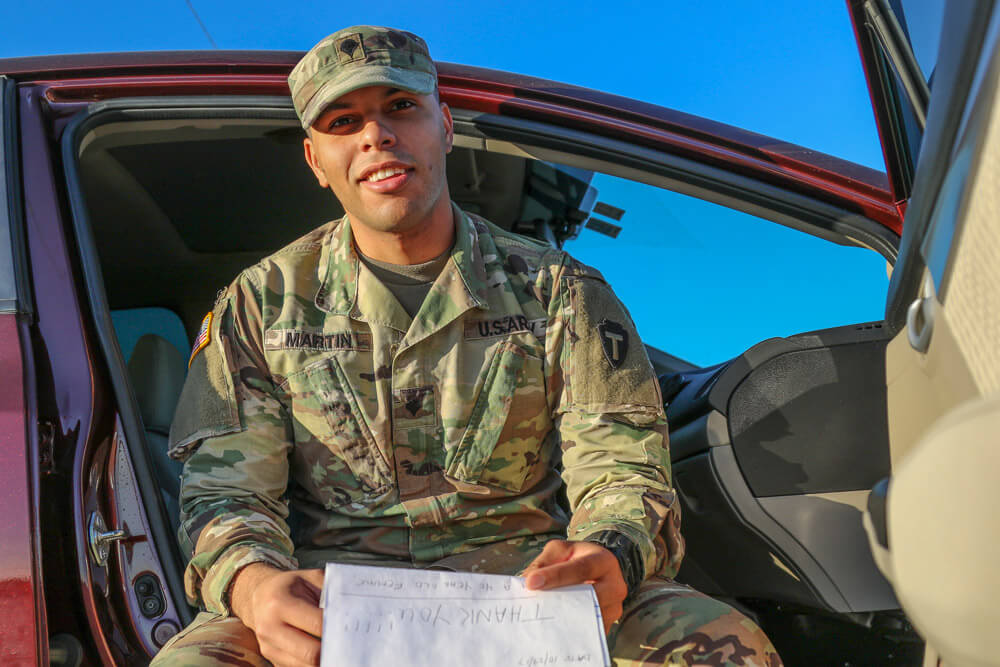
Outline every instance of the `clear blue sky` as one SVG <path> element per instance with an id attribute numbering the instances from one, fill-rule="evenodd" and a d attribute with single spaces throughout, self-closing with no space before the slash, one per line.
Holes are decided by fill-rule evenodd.
<path id="1" fill-rule="evenodd" d="M 411 30 L 426 38 L 436 59 L 520 72 L 621 94 L 735 125 L 879 169 L 884 165 L 845 1 L 841 0 L 728 0 L 724 2 L 554 2 L 534 1 L 336 3 L 190 0 L 218 47 L 229 49 L 306 49 L 331 31 L 356 23 L 382 24 Z M 730 249 L 714 254 L 709 231 L 714 223 L 727 230 L 746 226 L 723 211 L 693 213 L 666 193 L 640 205 L 629 199 L 627 184 L 601 183 L 602 197 L 629 210 L 622 226 L 647 230 L 652 209 L 679 222 L 676 232 L 657 246 L 667 248 L 663 268 L 674 276 L 668 285 L 652 284 L 647 276 L 637 275 L 629 258 L 650 249 L 624 235 L 610 244 L 586 231 L 570 250 L 602 268 L 632 310 L 645 340 L 696 362 L 710 363 L 735 354 L 762 337 L 880 317 L 885 278 L 885 263 L 870 251 L 850 250 L 830 261 L 844 263 L 844 271 L 810 276 L 808 260 L 798 274 L 782 268 L 774 253 L 829 252 L 808 239 L 793 248 L 766 233 L 739 233 L 741 264 Z M 0 9 L 0 23 L 6 27 L 0 57 L 104 51 L 212 48 L 185 0 L 80 2 L 76 0 L 46 7 L 5 1 Z M 794 288 L 795 316 L 779 324 L 752 304 L 767 302 L 770 289 Z M 838 302 L 812 295 L 812 285 L 834 286 L 844 279 Z M 717 289 L 711 297 L 701 290 L 707 280 L 691 281 L 700 265 Z M 739 317 L 720 317 L 720 302 L 745 305 Z M 718 261 L 712 272 L 704 270 L 705 262 Z M 658 296 L 672 294 L 669 308 Z M 666 335 L 681 328 L 685 336 Z M 738 329 L 741 335 L 719 334 Z"/>
<path id="2" fill-rule="evenodd" d="M 361 22 L 409 29 L 426 38 L 436 59 L 525 73 L 625 95 L 726 122 L 882 169 L 882 158 L 844 0 L 771 0 L 728 0 L 724 2 L 618 2 L 519 0 L 480 2 L 302 2 L 190 0 L 220 49 L 306 49 L 334 29 Z M 184 0 L 123 1 L 108 0 L 98 3 L 67 0 L 41 9 L 34 3 L 3 2 L 0 8 L 0 24 L 7 28 L 0 44 L 0 57 L 126 50 L 201 49 L 212 47 Z"/>

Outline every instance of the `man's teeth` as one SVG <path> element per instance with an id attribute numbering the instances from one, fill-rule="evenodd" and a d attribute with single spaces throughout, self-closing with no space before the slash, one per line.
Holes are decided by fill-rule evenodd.
<path id="1" fill-rule="evenodd" d="M 396 175 L 405 173 L 407 169 L 399 168 L 385 168 L 377 171 L 369 175 L 366 180 L 370 182 L 377 182 Z"/>

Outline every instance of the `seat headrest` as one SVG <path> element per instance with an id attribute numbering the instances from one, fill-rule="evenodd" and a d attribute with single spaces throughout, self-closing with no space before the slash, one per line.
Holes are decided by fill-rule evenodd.
<path id="1" fill-rule="evenodd" d="M 168 432 L 184 382 L 187 370 L 184 358 L 175 346 L 159 335 L 153 334 L 146 334 L 137 341 L 128 364 L 128 369 L 139 406 L 145 429 L 164 433 Z"/>

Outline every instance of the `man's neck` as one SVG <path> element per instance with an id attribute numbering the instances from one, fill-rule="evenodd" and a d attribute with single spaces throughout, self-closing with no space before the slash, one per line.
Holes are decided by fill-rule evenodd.
<path id="1" fill-rule="evenodd" d="M 403 232 L 380 232 L 360 224 L 352 226 L 352 232 L 357 249 L 368 258 L 396 265 L 410 265 L 423 263 L 438 257 L 452 247 L 455 236 L 455 221 L 449 197 L 444 197 L 431 212 L 425 222 Z"/>

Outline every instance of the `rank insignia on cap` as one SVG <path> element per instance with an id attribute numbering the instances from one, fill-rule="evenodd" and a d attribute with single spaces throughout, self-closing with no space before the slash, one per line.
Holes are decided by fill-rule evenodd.
<path id="1" fill-rule="evenodd" d="M 198 334 L 194 342 L 188 365 L 190 367 L 196 355 L 210 343 L 210 332 L 213 316 L 211 311 L 206 314 L 203 320 Z"/>
<path id="2" fill-rule="evenodd" d="M 366 55 L 365 51 L 363 38 L 360 33 L 351 33 L 338 38 L 335 43 L 335 48 L 340 63 L 344 64 L 364 59 Z"/>
<path id="3" fill-rule="evenodd" d="M 619 368 L 625 360 L 627 354 L 629 339 L 627 330 L 619 323 L 604 319 L 597 326 L 605 357 L 613 369 Z"/>

